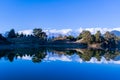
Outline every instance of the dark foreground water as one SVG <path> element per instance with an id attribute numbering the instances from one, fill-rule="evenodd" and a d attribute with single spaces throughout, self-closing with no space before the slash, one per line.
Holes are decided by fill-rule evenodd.
<path id="1" fill-rule="evenodd" d="M 25 49 L 7 50 L 0 50 L 0 80 L 120 80 L 120 52 L 118 51 L 109 51 L 93 50 L 75 49 L 49 49 L 44 48 L 40 49 Z"/>

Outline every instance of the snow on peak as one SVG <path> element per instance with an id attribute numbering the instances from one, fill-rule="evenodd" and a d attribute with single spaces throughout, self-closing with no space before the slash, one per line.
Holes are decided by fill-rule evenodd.
<path id="1" fill-rule="evenodd" d="M 97 28 L 99 27 L 93 28 L 84 28 L 80 27 L 79 29 L 75 29 L 75 30 L 68 28 L 70 29 L 44 29 L 43 31 L 47 33 L 48 36 L 57 36 L 61 34 L 62 35 L 71 35 L 75 36 L 80 35 L 78 34 L 84 30 L 87 30 L 91 32 L 93 34 L 94 34 L 98 31 L 101 31 L 102 35 L 103 34 L 107 31 L 111 31 L 115 30 L 120 31 L 120 27 L 114 28 Z M 30 34 L 34 34 L 32 32 L 34 31 L 31 29 L 27 30 L 23 30 L 17 32 L 19 33 L 22 33 L 27 35 Z"/>

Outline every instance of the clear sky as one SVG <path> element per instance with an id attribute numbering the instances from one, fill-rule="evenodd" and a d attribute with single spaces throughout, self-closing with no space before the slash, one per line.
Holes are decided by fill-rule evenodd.
<path id="1" fill-rule="evenodd" d="M 36 27 L 40 27 L 44 29 L 62 29 L 66 28 L 77 29 L 81 27 L 86 28 L 105 27 L 109 28 L 116 27 L 120 27 L 120 0 L 0 0 L 0 33 L 4 31 L 8 31 L 9 29 L 13 28 L 16 30 L 32 29 Z"/>

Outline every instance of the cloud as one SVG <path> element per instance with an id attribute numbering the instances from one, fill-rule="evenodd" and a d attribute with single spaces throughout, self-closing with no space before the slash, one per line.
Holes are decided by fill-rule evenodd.
<path id="1" fill-rule="evenodd" d="M 46 35 L 50 35 L 48 36 L 53 35 L 54 36 L 55 34 L 56 36 L 60 34 L 65 35 L 69 35 L 70 33 L 71 31 L 72 33 L 72 29 L 59 29 L 61 30 L 53 29 L 44 29 L 46 30 L 42 30 L 48 34 Z M 27 35 L 32 34 L 34 34 L 32 32 L 34 31 L 32 30 L 21 30 L 23 31 L 19 31 L 17 32 L 21 34 L 22 33 Z"/>
<path id="2" fill-rule="evenodd" d="M 44 59 L 41 61 L 45 62 L 58 61 L 71 62 L 85 63 L 91 63 L 104 64 L 120 64 L 120 60 L 112 60 L 112 59 L 108 61 L 108 60 L 105 59 L 105 57 L 101 57 L 100 61 L 97 60 L 97 58 L 93 57 L 89 60 L 91 61 L 83 61 L 82 58 L 80 58 L 77 54 L 69 55 L 59 54 L 53 53 L 55 54 L 51 53 L 48 53 Z M 18 59 L 27 60 L 32 60 L 32 57 L 30 56 L 25 55 L 25 56 L 22 57 L 22 58 L 19 56 L 18 55 Z"/>
<path id="3" fill-rule="evenodd" d="M 57 61 L 55 60 L 64 61 L 71 61 L 69 57 L 71 56 L 65 56 L 63 53 L 63 55 L 48 53 L 50 54 L 46 54 L 48 55 L 44 58 L 44 61 Z"/>
<path id="4" fill-rule="evenodd" d="M 72 62 L 73 61 L 78 62 L 82 62 L 82 59 L 79 58 L 79 56 L 74 54 L 75 55 L 70 55 L 72 56 L 61 54 L 63 55 L 56 54 L 48 53 L 46 57 L 45 57 L 43 61 L 61 61 Z"/>
<path id="5" fill-rule="evenodd" d="M 113 28 L 113 30 L 115 30 L 120 31 L 120 27 L 116 28 Z"/>
<path id="6" fill-rule="evenodd" d="M 120 64 L 120 60 L 114 61 L 116 60 L 112 60 L 112 59 L 108 61 L 109 60 L 104 59 L 106 58 L 104 57 L 103 56 L 99 62 L 95 57 L 93 57 L 89 60 L 91 61 L 86 61 L 86 63 L 96 63 L 103 64 L 101 63 L 108 64 Z"/>
<path id="7" fill-rule="evenodd" d="M 93 34 L 94 34 L 98 31 L 101 31 L 102 35 L 103 34 L 107 31 L 111 31 L 115 30 L 120 31 L 120 27 L 114 28 L 98 28 L 100 27 L 92 28 L 84 28 L 80 27 L 79 29 L 73 29 L 75 30 L 71 29 L 44 29 L 43 31 L 47 33 L 48 36 L 58 36 L 59 34 L 66 35 L 71 35 L 75 36 L 80 35 L 78 34 L 84 30 L 87 30 L 91 32 Z M 30 34 L 34 34 L 32 32 L 34 31 L 32 30 L 28 29 L 30 30 L 26 30 L 18 31 L 18 33 L 22 33 L 27 35 Z"/>
<path id="8" fill-rule="evenodd" d="M 26 55 L 22 57 L 18 56 L 18 59 L 27 60 L 32 60 L 32 57 Z"/>
<path id="9" fill-rule="evenodd" d="M 99 62 L 97 59 L 98 58 L 93 57 L 89 60 L 91 61 L 85 61 L 88 63 L 110 63 L 110 61 L 107 61 L 103 56 Z"/>
<path id="10" fill-rule="evenodd" d="M 23 31 L 18 31 L 19 34 L 23 33 L 24 34 L 28 35 L 32 34 L 33 30 L 21 30 Z"/>
<path id="11" fill-rule="evenodd" d="M 91 32 L 93 34 L 94 34 L 98 31 L 99 31 L 103 34 L 107 31 L 111 31 L 115 30 L 120 31 L 120 28 L 119 27 L 115 28 L 101 28 L 98 27 L 94 28 L 80 28 L 76 31 L 81 32 L 84 30 L 87 30 Z"/>
<path id="12" fill-rule="evenodd" d="M 72 29 L 59 29 L 61 30 L 54 29 L 50 29 L 48 30 L 42 30 L 44 31 L 48 34 L 46 35 L 53 36 L 58 36 L 59 34 L 64 35 L 70 35 L 71 33 L 72 31 L 73 33 Z"/>
<path id="13" fill-rule="evenodd" d="M 59 30 L 53 29 L 54 30 L 50 30 L 49 32 L 54 33 L 60 33 L 65 35 L 66 34 L 72 31 L 72 29 L 63 29 Z"/>
<path id="14" fill-rule="evenodd" d="M 93 34 L 94 34 L 98 31 L 99 31 L 103 34 L 107 31 L 111 31 L 116 29 L 108 28 L 80 28 L 79 27 L 78 32 L 82 32 L 83 30 L 87 30 L 91 32 Z"/>
<path id="15" fill-rule="evenodd" d="M 120 60 L 114 61 L 116 60 L 112 60 L 112 59 L 108 61 L 108 60 L 105 59 L 105 57 L 101 57 L 101 60 L 99 61 L 98 62 L 97 58 L 93 57 L 89 60 L 91 61 L 84 61 L 76 54 L 70 55 L 72 56 L 61 54 L 63 55 L 57 54 L 53 53 L 55 54 L 52 53 L 51 53 L 47 54 L 47 56 L 42 60 L 45 62 L 55 61 L 59 61 L 72 62 L 86 63 L 91 63 L 104 64 L 102 63 L 107 64 L 120 64 Z"/>

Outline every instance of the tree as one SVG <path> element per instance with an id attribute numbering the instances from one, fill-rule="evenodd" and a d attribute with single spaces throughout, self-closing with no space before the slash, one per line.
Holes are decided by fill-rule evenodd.
<path id="1" fill-rule="evenodd" d="M 100 31 L 96 31 L 98 32 L 95 34 L 95 42 L 100 43 L 103 41 L 103 38 Z"/>
<path id="2" fill-rule="evenodd" d="M 0 34 L 0 40 L 6 41 L 6 38 L 1 35 L 3 34 Z"/>
<path id="3" fill-rule="evenodd" d="M 39 37 L 42 31 L 42 29 L 40 28 L 35 28 L 34 30 L 33 28 L 33 33 L 34 35 Z"/>
<path id="4" fill-rule="evenodd" d="M 107 40 L 111 39 L 113 37 L 112 34 L 108 31 L 104 34 L 104 38 Z"/>
<path id="5" fill-rule="evenodd" d="M 4 36 L 3 37 L 1 33 L 0 36 L 0 44 L 10 44 L 10 43 Z"/>
<path id="6" fill-rule="evenodd" d="M 77 35 L 77 40 L 82 39 L 82 33 L 80 33 L 78 37 Z"/>
<path id="7" fill-rule="evenodd" d="M 75 36 L 70 35 L 66 37 L 68 38 L 66 39 L 72 40 L 70 41 L 75 41 L 77 39 L 73 37 Z"/>
<path id="8" fill-rule="evenodd" d="M 20 36 L 18 37 L 23 37 L 25 35 L 22 33 L 18 35 Z"/>
<path id="9" fill-rule="evenodd" d="M 47 54 L 46 53 L 42 53 L 40 52 L 36 54 L 35 54 L 32 59 L 32 60 L 34 63 L 38 63 L 41 62 L 42 58 L 43 60 Z"/>
<path id="10" fill-rule="evenodd" d="M 18 33 L 16 33 L 16 37 L 20 37 L 20 34 Z"/>
<path id="11" fill-rule="evenodd" d="M 45 32 L 43 32 L 41 28 L 36 28 L 32 30 L 34 31 L 33 32 L 34 36 L 38 37 L 42 39 L 47 39 L 47 36 Z"/>
<path id="12" fill-rule="evenodd" d="M 9 56 L 7 56 L 10 62 L 13 62 L 15 54 L 11 53 L 9 54 L 7 55 Z"/>
<path id="13" fill-rule="evenodd" d="M 83 42 L 88 43 L 94 42 L 92 41 L 92 39 L 93 41 L 91 33 L 89 32 L 91 31 L 84 31 L 86 30 L 82 31 L 82 33 L 80 33 L 80 35 L 83 40 Z"/>
<path id="14" fill-rule="evenodd" d="M 95 36 L 93 35 L 91 35 L 91 43 L 94 43 L 95 41 Z"/>
<path id="15" fill-rule="evenodd" d="M 106 47 L 111 48 L 115 48 L 117 45 L 117 41 L 118 43 L 117 38 L 117 37 L 113 34 L 107 31 L 104 35 Z"/>
<path id="16" fill-rule="evenodd" d="M 106 40 L 113 39 L 118 40 L 118 39 L 115 34 L 111 33 L 107 31 L 104 35 L 104 36 Z"/>
<path id="17" fill-rule="evenodd" d="M 16 38 L 15 30 L 13 29 L 11 29 L 8 33 L 8 38 Z"/>

